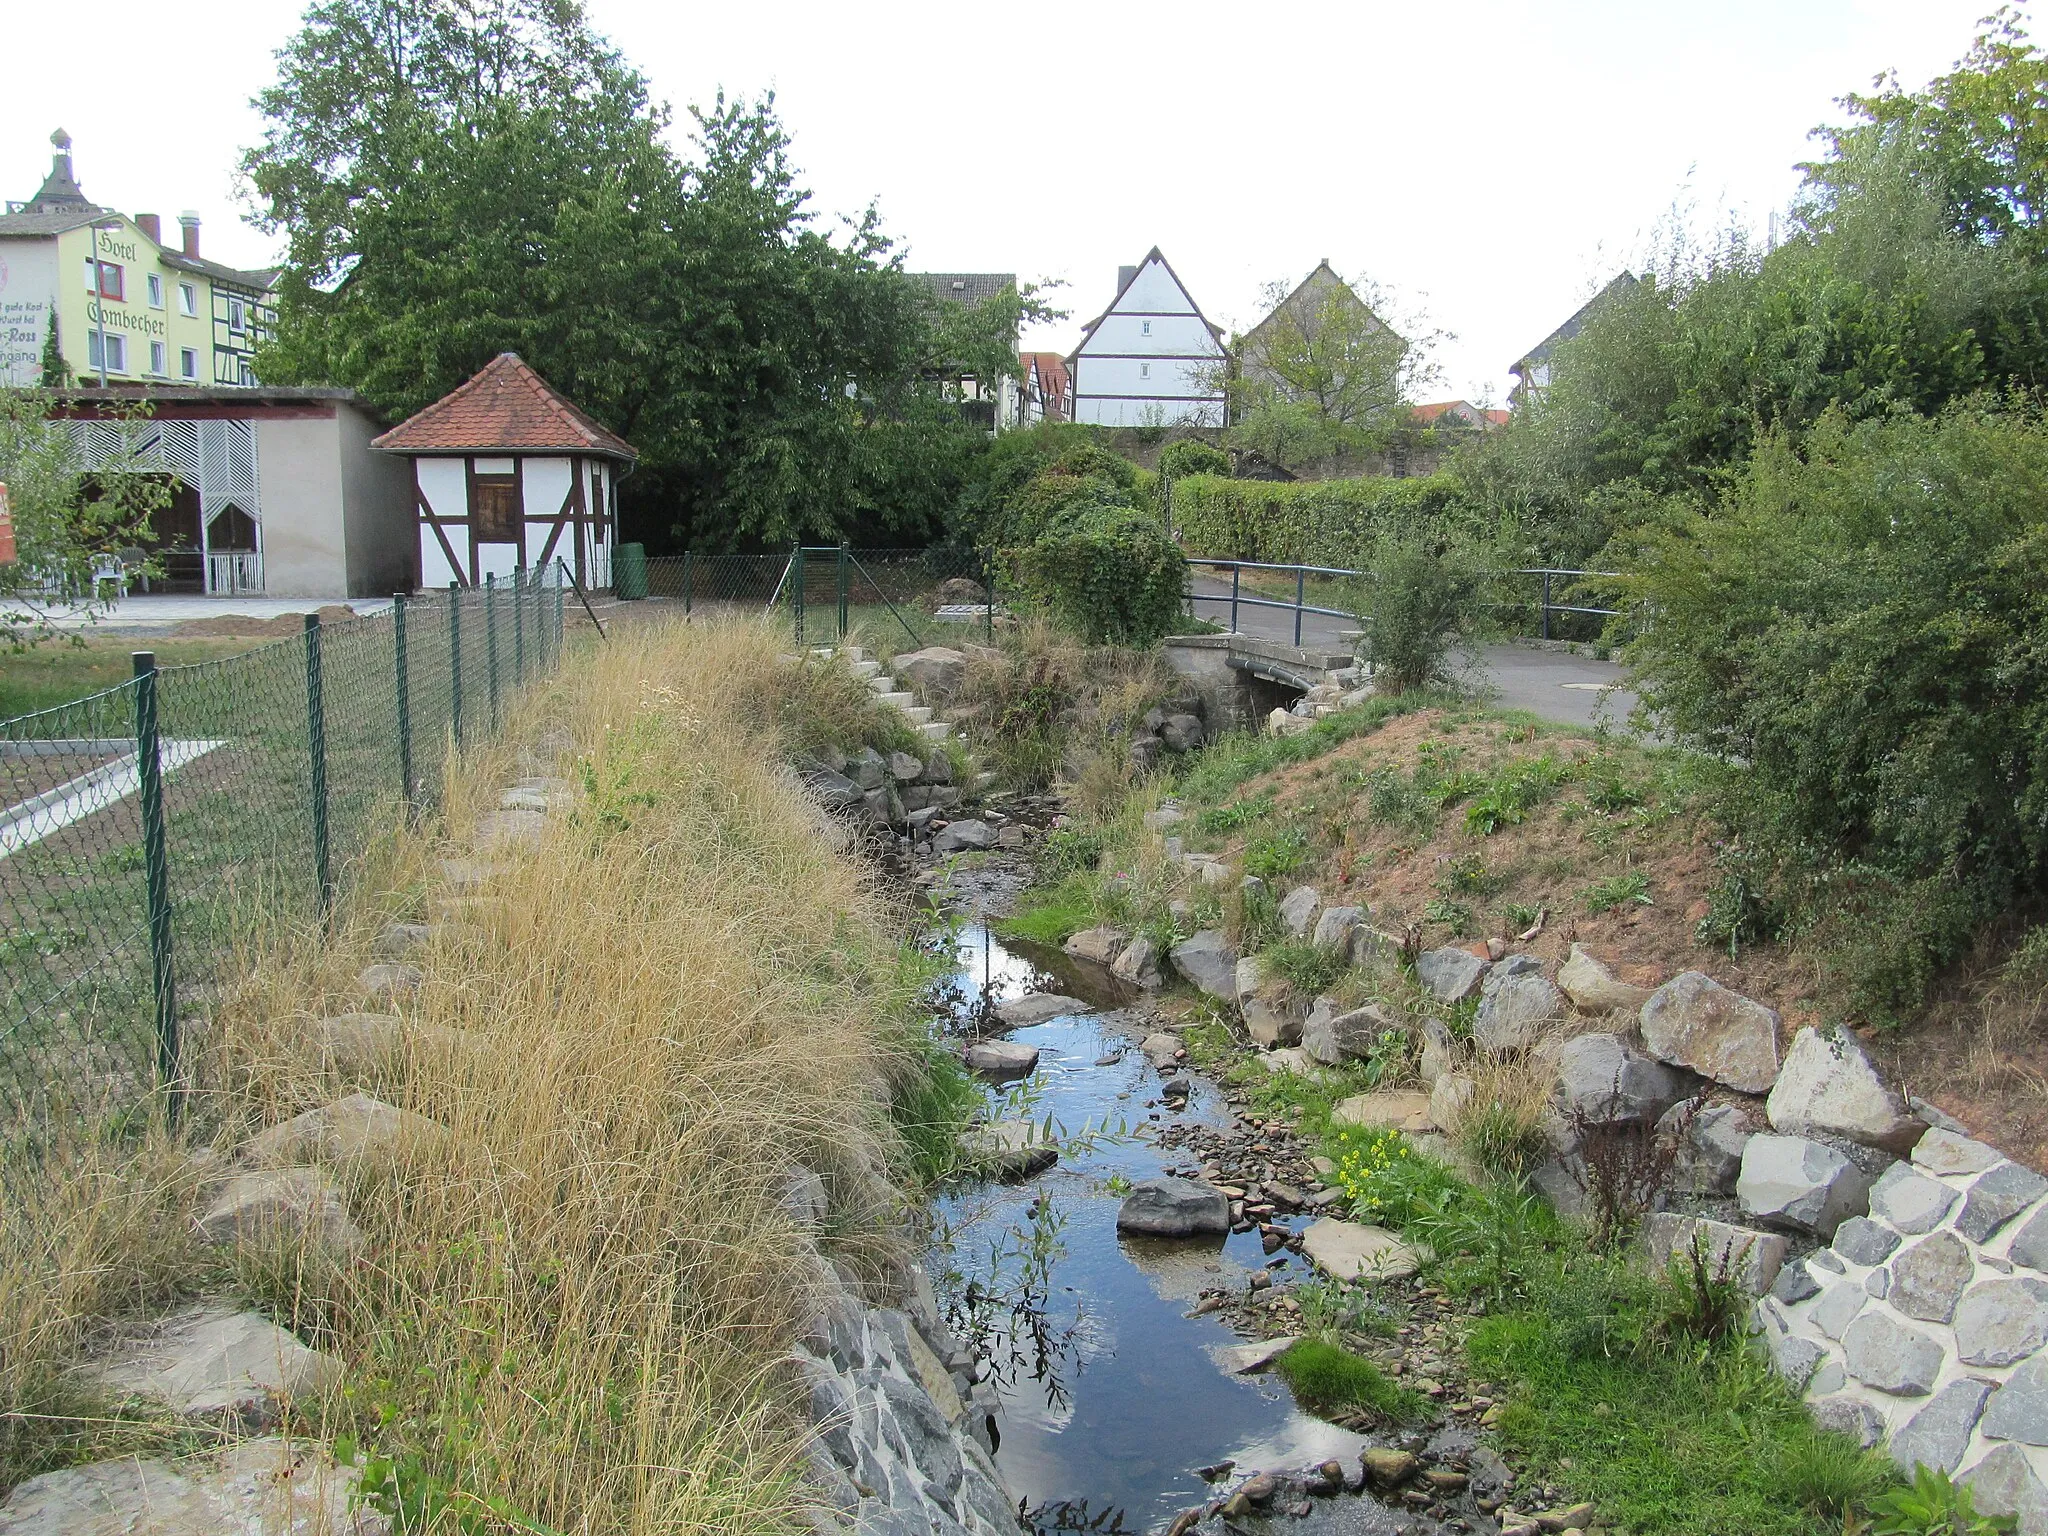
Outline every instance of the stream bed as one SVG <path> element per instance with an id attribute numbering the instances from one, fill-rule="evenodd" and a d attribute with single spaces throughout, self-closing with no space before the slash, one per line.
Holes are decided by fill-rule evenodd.
<path id="1" fill-rule="evenodd" d="M 1196 1075 L 1184 1109 L 1161 1103 L 1162 1077 L 1137 1047 L 1150 1025 L 1117 1011 L 1106 973 L 1088 975 L 1063 957 L 1007 946 L 972 924 L 955 941 L 956 984 L 963 994 L 1007 1001 L 1033 990 L 1042 967 L 1058 974 L 1058 989 L 1104 1007 L 1005 1032 L 1006 1038 L 1038 1048 L 1040 1061 L 1022 1090 L 1026 1113 L 1066 1137 L 1058 1164 L 1024 1183 L 972 1185 L 948 1194 L 934 1207 L 943 1240 L 934 1268 L 953 1271 L 947 1291 L 956 1323 L 989 1356 L 1000 1401 L 998 1466 L 1043 1530 L 1153 1531 L 1216 1494 L 1195 1469 L 1233 1461 L 1239 1469 L 1309 1466 L 1332 1457 L 1355 1465 L 1364 1438 L 1300 1410 L 1277 1375 L 1234 1375 L 1215 1353 L 1245 1341 L 1215 1315 L 1188 1316 L 1203 1288 L 1243 1289 L 1254 1270 L 1301 1274 L 1306 1262 L 1285 1249 L 1268 1258 L 1256 1229 L 1222 1239 L 1138 1240 L 1118 1236 L 1115 1216 L 1129 1183 L 1166 1173 L 1177 1157 L 1151 1140 L 1145 1128 L 1176 1118 L 1227 1124 L 1232 1113 L 1215 1087 Z M 990 1085 L 992 1108 L 1016 1090 Z"/>

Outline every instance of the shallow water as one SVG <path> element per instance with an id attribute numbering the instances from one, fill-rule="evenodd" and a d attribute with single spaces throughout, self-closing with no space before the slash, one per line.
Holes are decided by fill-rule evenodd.
<path id="1" fill-rule="evenodd" d="M 1153 1530 L 1211 1493 L 1194 1469 L 1231 1459 L 1242 1471 L 1305 1466 L 1333 1456 L 1350 1461 L 1364 1441 L 1298 1409 L 1278 1377 L 1227 1375 L 1208 1351 L 1245 1341 L 1213 1316 L 1185 1317 L 1203 1287 L 1242 1288 L 1251 1269 L 1301 1266 L 1285 1249 L 1270 1263 L 1255 1230 L 1219 1241 L 1141 1242 L 1119 1238 L 1114 1225 L 1120 1198 L 1108 1181 L 1154 1177 L 1185 1154 L 1162 1156 L 1141 1128 L 1173 1113 L 1157 1102 L 1161 1080 L 1112 1013 L 1060 1018 L 1008 1034 L 1042 1053 L 1028 1092 L 1033 1119 L 1052 1118 L 1065 1133 L 1122 1124 L 1133 1134 L 1063 1150 L 1059 1165 L 1022 1185 L 964 1189 L 939 1202 L 938 1214 L 952 1226 L 952 1264 L 967 1276 L 987 1273 L 990 1244 L 1031 1229 L 1033 1203 L 1048 1200 L 1061 1225 L 1040 1310 L 1020 1323 L 1003 1307 L 992 1332 L 1001 1398 L 999 1465 L 1012 1491 L 1033 1507 L 1085 1502 L 1090 1520 L 1107 1508 L 1122 1511 L 1125 1531 Z M 971 995 L 990 979 L 998 1001 L 1027 992 L 1038 965 L 973 926 L 958 941 L 959 981 Z M 1184 1115 L 1225 1124 L 1230 1112 L 1213 1086 L 1198 1078 Z M 1062 990 L 1082 996 L 1089 980 L 1060 958 L 1041 959 L 1059 968 Z"/>

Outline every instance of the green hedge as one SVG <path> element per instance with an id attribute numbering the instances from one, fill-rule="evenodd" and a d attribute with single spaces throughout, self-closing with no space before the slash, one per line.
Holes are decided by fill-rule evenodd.
<path id="1" fill-rule="evenodd" d="M 1216 558 L 1347 566 L 1361 564 L 1382 534 L 1415 532 L 1426 524 L 1448 529 L 1465 521 L 1458 480 L 1448 474 L 1402 479 L 1375 477 L 1324 481 L 1274 482 L 1233 480 L 1207 474 L 1176 481 L 1173 494 L 1175 526 L 1191 553 Z"/>
<path id="2" fill-rule="evenodd" d="M 1092 644 L 1147 645 L 1176 630 L 1187 579 L 1185 559 L 1159 523 L 1139 512 L 1106 510 L 1068 527 L 1050 531 L 1017 553 L 1017 574 L 1024 588 L 1042 602 L 1062 626 Z"/>

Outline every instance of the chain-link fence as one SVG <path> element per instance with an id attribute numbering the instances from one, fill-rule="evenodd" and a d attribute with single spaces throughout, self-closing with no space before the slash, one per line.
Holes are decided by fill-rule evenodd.
<path id="1" fill-rule="evenodd" d="M 264 931 L 321 918 L 350 885 L 375 838 L 436 800 L 445 748 L 494 733 L 514 688 L 553 665 L 561 649 L 563 611 L 560 581 L 522 574 L 506 583 L 400 599 L 373 616 L 326 624 L 308 614 L 303 633 L 218 662 L 160 668 L 139 652 L 133 680 L 83 700 L 0 723 L 0 1176 L 70 1124 L 131 1117 L 159 1097 L 175 1115 L 186 1027 L 204 1013 L 240 943 Z"/>
<path id="2" fill-rule="evenodd" d="M 951 639 L 984 638 L 992 632 L 995 600 L 992 569 L 980 554 L 967 550 L 854 549 L 843 546 L 809 546 L 756 555 L 685 555 L 647 560 L 648 596 L 681 603 L 686 612 L 722 612 L 782 616 L 800 640 L 826 642 L 857 630 L 884 650 L 910 650 Z"/>

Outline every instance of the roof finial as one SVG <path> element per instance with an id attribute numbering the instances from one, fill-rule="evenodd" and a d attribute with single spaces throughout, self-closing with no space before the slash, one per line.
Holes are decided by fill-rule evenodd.
<path id="1" fill-rule="evenodd" d="M 50 137 L 50 141 L 57 150 L 68 152 L 72 146 L 71 136 L 59 126 Z"/>

